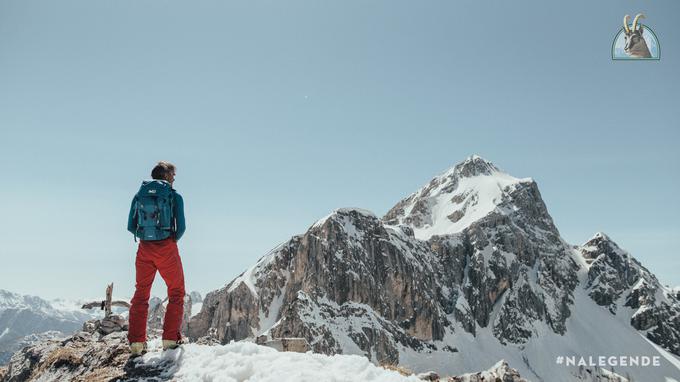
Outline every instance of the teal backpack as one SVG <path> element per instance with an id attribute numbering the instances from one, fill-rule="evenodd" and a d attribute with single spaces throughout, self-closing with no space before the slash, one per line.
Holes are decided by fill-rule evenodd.
<path id="1" fill-rule="evenodd" d="M 141 240 L 150 241 L 166 239 L 175 231 L 173 214 L 174 208 L 175 191 L 168 182 L 161 180 L 144 180 L 138 192 L 135 197 L 134 212 L 134 218 L 137 225 L 135 233 L 135 241 L 137 237 Z"/>

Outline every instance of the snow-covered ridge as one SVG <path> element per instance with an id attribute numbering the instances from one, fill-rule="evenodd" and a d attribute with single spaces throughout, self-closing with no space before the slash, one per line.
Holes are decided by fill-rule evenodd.
<path id="1" fill-rule="evenodd" d="M 645 287 L 653 289 L 653 295 L 648 296 L 645 303 L 658 304 L 664 303 L 673 304 L 676 300 L 674 289 L 661 284 L 655 276 L 627 251 L 621 248 L 606 234 L 602 232 L 598 232 L 589 240 L 580 247 L 580 251 L 588 264 L 590 279 L 587 287 L 592 290 L 604 286 L 623 289 L 615 292 L 620 295 L 624 289 L 634 291 Z"/>
<path id="2" fill-rule="evenodd" d="M 97 314 L 80 309 L 85 300 L 75 300 L 57 299 L 49 301 L 36 296 L 22 295 L 5 290 L 0 289 L 0 312 L 10 309 L 19 311 L 22 310 L 29 310 L 37 314 L 65 320 L 73 320 L 77 321 L 91 318 L 97 316 Z"/>
<path id="3" fill-rule="evenodd" d="M 474 154 L 457 164 L 435 177 L 435 179 L 439 179 L 448 178 L 452 176 L 462 177 L 466 177 L 484 175 L 491 175 L 494 173 L 502 173 L 502 170 L 491 162 L 478 155 Z"/>
<path id="4" fill-rule="evenodd" d="M 258 295 L 255 285 L 258 274 L 263 271 L 268 264 L 279 254 L 280 250 L 286 246 L 288 242 L 284 242 L 279 244 L 268 252 L 267 254 L 263 256 L 252 266 L 246 270 L 225 286 L 228 292 L 232 292 L 242 284 L 246 285 L 254 296 Z"/>
<path id="5" fill-rule="evenodd" d="M 607 310 L 619 320 L 629 323 L 648 338 L 668 351 L 680 355 L 680 296 L 670 288 L 662 285 L 654 275 L 629 253 L 621 248 L 606 234 L 599 232 L 578 249 L 587 263 L 587 279 L 584 286 L 592 300 Z"/>
<path id="6" fill-rule="evenodd" d="M 343 208 L 339 208 L 334 210 L 329 214 L 318 220 L 311 227 L 317 227 L 322 225 L 329 219 L 334 216 L 341 215 L 347 215 L 353 212 L 369 217 L 376 217 L 374 213 L 368 210 L 360 208 L 350 207 Z"/>
<path id="7" fill-rule="evenodd" d="M 23 295 L 18 294 L 5 290 L 0 289 L 0 310 L 5 309 L 32 309 L 49 311 L 53 310 L 49 302 L 41 298 L 35 296 Z"/>
<path id="8" fill-rule="evenodd" d="M 473 155 L 434 178 L 427 184 L 403 200 L 387 213 L 383 219 L 389 224 L 408 224 L 413 226 L 415 237 L 424 241 L 435 235 L 442 235 L 460 232 L 493 211 L 505 200 L 518 184 L 534 182 L 531 178 L 516 178 L 502 171 L 492 163 L 476 155 Z"/>
<path id="9" fill-rule="evenodd" d="M 355 219 L 350 215 L 369 218 L 377 220 L 379 219 L 375 214 L 368 210 L 359 208 L 347 207 L 335 209 L 327 215 L 315 222 L 308 230 L 318 229 L 331 220 L 340 221 L 345 231 L 350 237 L 356 239 L 361 239 L 361 233 L 354 225 Z M 243 283 L 248 288 L 254 296 L 259 296 L 255 285 L 258 274 L 264 270 L 279 254 L 282 249 L 290 243 L 284 242 L 279 244 L 259 259 L 256 263 L 234 279 L 226 287 L 228 292 L 232 292 Z"/>
<path id="10" fill-rule="evenodd" d="M 582 247 L 569 245 L 562 239 L 533 180 L 512 177 L 481 157 L 472 156 L 398 203 L 381 219 L 363 209 L 341 208 L 314 223 L 305 233 L 297 235 L 263 257 L 252 267 L 222 289 L 208 294 L 202 312 L 192 319 L 190 337 L 224 343 L 234 340 L 251 340 L 263 334 L 268 338 L 304 337 L 315 352 L 330 354 L 361 354 L 374 363 L 388 360 L 419 372 L 430 370 L 456 375 L 486 369 L 503 358 L 529 380 L 574 381 L 579 369 L 555 366 L 555 357 L 562 355 L 613 355 L 622 349 L 641 355 L 668 355 L 650 346 L 640 334 L 672 351 L 674 338 L 665 342 L 662 336 L 674 324 L 675 301 L 641 310 L 652 301 L 665 301 L 649 283 L 633 279 L 620 295 L 609 281 L 623 279 L 621 272 L 640 268 L 631 256 L 621 256 L 621 251 L 605 249 L 614 255 L 600 254 L 604 247 L 593 241 Z M 643 381 L 676 376 L 680 371 L 664 358 L 660 367 L 651 370 L 630 368 L 624 371 Z M 628 296 L 639 304 L 617 308 L 621 315 L 611 316 L 607 298 L 620 307 Z M 602 287 L 603 298 L 598 301 L 590 293 L 589 278 Z M 599 233 L 595 239 L 609 241 L 606 235 Z M 640 311 L 631 325 L 633 309 Z M 590 260 L 580 249 L 592 252 Z"/>
<path id="11" fill-rule="evenodd" d="M 39 341 L 49 338 L 59 338 L 78 330 L 86 320 L 96 317 L 99 311 L 89 312 L 76 308 L 78 302 L 65 300 L 59 300 L 49 301 L 36 296 L 23 295 L 0 289 L 0 365 L 8 362 L 10 356 L 18 349 L 35 341 Z"/>

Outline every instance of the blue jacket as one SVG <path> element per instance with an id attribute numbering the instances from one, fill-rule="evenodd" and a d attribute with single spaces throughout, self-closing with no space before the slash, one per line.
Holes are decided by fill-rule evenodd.
<path id="1" fill-rule="evenodd" d="M 183 199 L 180 194 L 173 189 L 174 193 L 174 209 L 173 213 L 175 221 L 174 223 L 175 229 L 175 240 L 179 240 L 182 236 L 186 229 L 185 220 Z M 137 222 L 134 213 L 135 201 L 136 195 L 132 201 L 129 213 L 127 228 L 128 231 L 134 234 L 136 233 L 137 226 Z"/>

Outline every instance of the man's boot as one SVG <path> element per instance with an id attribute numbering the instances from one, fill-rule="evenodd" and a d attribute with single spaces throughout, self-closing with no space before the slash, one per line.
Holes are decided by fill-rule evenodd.
<path id="1" fill-rule="evenodd" d="M 183 342 L 182 340 L 177 341 L 175 340 L 169 340 L 163 339 L 162 344 L 163 350 L 169 350 L 174 349 L 180 346 Z"/>
<path id="2" fill-rule="evenodd" d="M 147 346 L 146 342 L 132 342 L 131 344 L 130 342 L 130 347 L 131 355 L 134 357 L 140 356 L 146 353 L 147 350 Z"/>

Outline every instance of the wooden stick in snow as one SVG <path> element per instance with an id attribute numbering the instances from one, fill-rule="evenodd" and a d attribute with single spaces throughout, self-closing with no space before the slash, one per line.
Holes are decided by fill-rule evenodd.
<path id="1" fill-rule="evenodd" d="M 124 301 L 116 300 L 118 301 L 112 301 L 113 282 L 107 286 L 106 291 L 106 299 L 103 301 L 98 301 L 90 302 L 85 304 L 80 308 L 85 309 L 91 309 L 99 306 L 101 310 L 105 310 L 105 318 L 109 317 L 112 313 L 112 306 L 121 306 L 125 307 L 130 308 L 130 304 Z"/>

